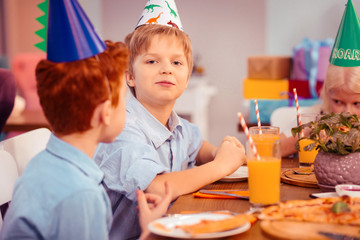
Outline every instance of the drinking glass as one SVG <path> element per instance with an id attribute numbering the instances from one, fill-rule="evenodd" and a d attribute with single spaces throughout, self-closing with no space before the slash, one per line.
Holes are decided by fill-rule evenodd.
<path id="1" fill-rule="evenodd" d="M 279 133 L 280 131 L 279 127 L 273 126 L 262 126 L 261 129 L 257 126 L 253 127 L 250 127 L 249 130 L 250 135 L 254 141 L 255 142 L 260 143 L 257 148 L 258 153 L 263 156 L 267 156 L 271 155 L 272 151 L 272 146 L 267 144 L 260 144 L 262 143 L 273 142 L 280 139 Z"/>
<path id="2" fill-rule="evenodd" d="M 258 127 L 253 127 L 249 129 L 250 134 L 253 139 L 259 158 L 256 157 L 248 140 L 246 145 L 247 163 L 249 174 L 248 180 L 250 196 L 250 209 L 259 209 L 266 206 L 278 203 L 280 200 L 280 184 L 281 162 L 281 155 L 279 135 L 279 127 L 268 126 L 270 127 L 261 127 L 262 133 L 261 135 Z"/>
<path id="3" fill-rule="evenodd" d="M 311 166 L 314 162 L 316 156 L 318 152 L 319 151 L 314 148 L 313 150 L 309 151 L 305 151 L 304 148 L 305 147 L 310 144 L 314 143 L 314 141 L 309 139 L 303 139 L 299 141 L 299 145 L 300 149 L 298 153 L 299 159 L 299 166 L 302 167 L 307 167 Z M 318 116 L 318 114 L 314 113 L 303 113 L 302 115 L 301 113 L 301 118 L 302 124 L 305 124 L 311 121 L 315 121 Z"/>

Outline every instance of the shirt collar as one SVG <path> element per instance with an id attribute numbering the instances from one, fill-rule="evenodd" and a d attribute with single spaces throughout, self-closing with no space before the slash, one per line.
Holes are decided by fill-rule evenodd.
<path id="1" fill-rule="evenodd" d="M 150 140 L 151 140 L 155 147 L 157 148 L 161 145 L 172 136 L 172 134 L 178 131 L 182 134 L 182 129 L 183 125 L 178 115 L 173 111 L 171 112 L 169 120 L 168 120 L 170 131 L 163 125 L 133 96 L 130 96 L 127 106 L 127 110 L 130 114 L 133 113 L 139 117 L 135 120 L 142 124 L 139 126 L 144 126 L 142 129 Z"/>
<path id="2" fill-rule="evenodd" d="M 100 184 L 104 178 L 104 174 L 92 159 L 80 150 L 69 144 L 60 139 L 53 134 L 51 134 L 50 139 L 47 145 L 47 151 L 68 162 L 77 168 L 85 175 L 92 179 L 98 184 Z"/>

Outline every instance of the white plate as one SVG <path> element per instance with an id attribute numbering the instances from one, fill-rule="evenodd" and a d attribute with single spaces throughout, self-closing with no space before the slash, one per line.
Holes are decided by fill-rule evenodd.
<path id="1" fill-rule="evenodd" d="M 310 194 L 311 197 L 316 198 L 325 198 L 336 197 L 340 196 L 335 192 L 323 192 L 321 193 L 314 193 Z"/>
<path id="2" fill-rule="evenodd" d="M 248 179 L 248 167 L 246 166 L 241 166 L 240 168 L 235 171 L 235 172 L 230 175 L 226 176 L 223 178 L 218 181 L 225 182 L 229 182 L 244 181 Z"/>
<path id="3" fill-rule="evenodd" d="M 175 238 L 192 239 L 218 238 L 229 236 L 241 233 L 247 231 L 251 226 L 249 222 L 248 222 L 237 228 L 231 230 L 219 232 L 211 233 L 200 234 L 193 236 L 189 234 L 184 232 L 180 229 L 175 227 L 179 225 L 190 224 L 194 224 L 199 222 L 204 219 L 211 220 L 218 220 L 225 219 L 231 217 L 231 215 L 215 213 L 200 213 L 198 214 L 182 214 L 158 219 L 152 222 L 148 226 L 149 230 L 153 233 L 162 236 Z M 168 231 L 163 229 L 157 228 L 152 225 L 160 222 L 165 228 L 170 230 Z"/>
<path id="4" fill-rule="evenodd" d="M 339 196 L 347 195 L 351 197 L 360 197 L 360 185 L 346 184 L 340 184 L 335 186 L 336 191 Z"/>

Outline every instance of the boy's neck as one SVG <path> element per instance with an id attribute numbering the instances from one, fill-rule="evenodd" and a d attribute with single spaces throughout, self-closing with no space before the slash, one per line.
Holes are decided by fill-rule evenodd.
<path id="1" fill-rule="evenodd" d="M 162 106 L 155 106 L 149 105 L 142 103 L 142 104 L 157 120 L 166 127 L 168 128 L 168 124 L 167 124 L 169 119 L 175 103 L 171 104 L 167 104 Z"/>
<path id="2" fill-rule="evenodd" d="M 97 139 L 93 132 L 91 131 L 86 131 L 82 133 L 75 133 L 64 135 L 60 135 L 60 136 L 55 133 L 55 134 L 58 138 L 80 150 L 90 157 L 91 158 L 92 158 L 95 152 L 96 148 L 98 144 Z"/>

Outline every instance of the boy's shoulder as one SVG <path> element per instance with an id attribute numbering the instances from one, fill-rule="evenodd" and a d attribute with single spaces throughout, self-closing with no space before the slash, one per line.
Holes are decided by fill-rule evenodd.
<path id="1" fill-rule="evenodd" d="M 97 185 L 92 182 L 95 182 L 85 174 L 82 169 L 63 158 L 55 156 L 45 150 L 41 152 L 30 161 L 23 174 L 18 180 L 17 184 L 25 191 L 36 192 L 40 195 L 46 195 L 48 194 L 53 197 L 54 202 L 61 201 L 61 199 L 76 193 L 76 192 L 83 191 L 87 189 L 95 189 Z M 40 187 L 33 187 L 38 186 Z"/>
<path id="2" fill-rule="evenodd" d="M 37 233 L 45 237 L 56 233 L 53 232 L 53 225 L 58 223 L 63 217 L 74 219 L 73 224 L 81 223 L 78 218 L 82 216 L 77 209 L 81 209 L 80 203 L 83 206 L 90 206 L 94 207 L 86 210 L 92 212 L 96 211 L 100 216 L 104 208 L 100 207 L 101 201 L 104 201 L 106 194 L 103 189 L 101 192 L 101 186 L 92 181 L 85 180 L 82 174 L 72 170 L 70 163 L 64 163 L 64 166 L 60 167 L 59 162 L 67 162 L 62 159 L 58 158 L 57 159 L 51 158 L 47 152 L 43 151 L 32 159 L 21 176 L 17 180 L 10 206 L 6 214 L 4 225 L 6 230 L 4 234 L 7 236 L 17 235 L 13 231 L 22 231 L 25 235 L 34 234 L 34 226 L 37 230 Z M 26 223 L 32 223 L 31 227 Z"/>
<path id="3" fill-rule="evenodd" d="M 29 192 L 37 192 L 40 199 L 43 196 L 51 196 L 54 202 L 59 201 L 77 192 L 87 190 L 95 190 L 103 177 L 103 173 L 93 161 L 86 154 L 69 144 L 64 142 L 52 135 L 50 138 L 45 150 L 36 155 L 27 165 L 22 175 L 18 180 L 17 184 L 19 188 L 19 192 L 26 195 Z"/>

